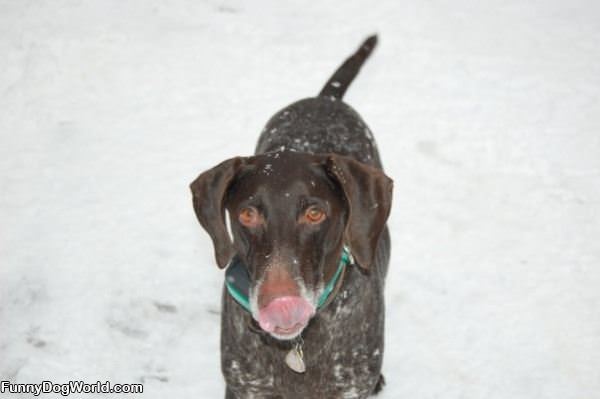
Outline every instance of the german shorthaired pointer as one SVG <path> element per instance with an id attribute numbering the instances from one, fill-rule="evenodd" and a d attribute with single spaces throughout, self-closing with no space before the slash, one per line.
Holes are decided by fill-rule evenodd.
<path id="1" fill-rule="evenodd" d="M 367 398 L 383 387 L 381 371 L 384 340 L 384 282 L 389 262 L 390 242 L 386 224 L 392 201 L 392 180 L 384 174 L 374 139 L 367 125 L 355 111 L 340 99 L 375 46 L 378 39 L 373 35 L 333 74 L 318 96 L 293 103 L 273 116 L 262 132 L 254 156 L 232 158 L 201 174 L 191 185 L 194 208 L 198 219 L 213 241 L 217 265 L 227 269 L 222 299 L 221 340 L 222 371 L 226 381 L 225 399 L 244 398 L 295 399 Z M 228 230 L 225 210 L 230 217 Z"/>

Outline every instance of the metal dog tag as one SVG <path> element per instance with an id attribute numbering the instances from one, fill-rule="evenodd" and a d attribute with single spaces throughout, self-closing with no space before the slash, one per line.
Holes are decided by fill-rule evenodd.
<path id="1" fill-rule="evenodd" d="M 302 347 L 300 343 L 296 343 L 296 344 L 287 354 L 285 358 L 285 362 L 289 368 L 298 373 L 304 373 L 306 370 L 305 361 L 304 363 Z"/>

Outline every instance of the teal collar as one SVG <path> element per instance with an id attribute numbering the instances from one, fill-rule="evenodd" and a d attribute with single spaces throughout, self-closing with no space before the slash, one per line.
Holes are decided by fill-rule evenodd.
<path id="1" fill-rule="evenodd" d="M 243 307 L 246 311 L 251 312 L 249 300 L 249 292 L 250 280 L 247 269 L 241 260 L 236 255 L 227 267 L 225 284 L 229 293 L 239 305 Z M 326 304 L 338 281 L 345 267 L 353 263 L 353 258 L 348 248 L 344 246 L 337 270 L 331 280 L 328 282 L 319 298 L 317 305 L 317 310 L 322 308 Z"/>

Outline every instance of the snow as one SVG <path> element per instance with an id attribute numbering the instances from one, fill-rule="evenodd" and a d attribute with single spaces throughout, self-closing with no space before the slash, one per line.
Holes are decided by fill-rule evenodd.
<path id="1" fill-rule="evenodd" d="M 392 266 L 387 284 L 387 341 L 383 356 L 387 385 L 379 398 L 600 398 L 600 3 L 593 1 L 356 1 L 314 2 L 170 1 L 57 1 L 49 2 L 0 2 L 0 306 L 0 380 L 27 382 L 82 380 L 145 384 L 144 398 L 216 398 L 224 394 L 219 365 L 219 309 L 223 274 L 215 265 L 211 243 L 194 218 L 187 185 L 202 171 L 232 156 L 250 154 L 264 124 L 275 111 L 295 100 L 316 94 L 336 67 L 370 34 L 378 31 L 381 43 L 345 96 L 373 130 L 388 174 L 395 179 L 395 201 L 390 223 L 393 242 Z"/>

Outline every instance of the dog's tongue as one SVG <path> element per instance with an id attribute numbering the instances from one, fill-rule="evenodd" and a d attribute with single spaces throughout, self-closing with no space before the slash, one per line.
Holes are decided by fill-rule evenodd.
<path id="1" fill-rule="evenodd" d="M 294 330 L 298 327 L 304 327 L 310 318 L 314 313 L 314 308 L 305 300 L 298 296 L 287 296 L 276 298 L 269 302 L 267 306 L 259 310 L 258 321 L 261 328 L 268 332 L 282 332 Z"/>

